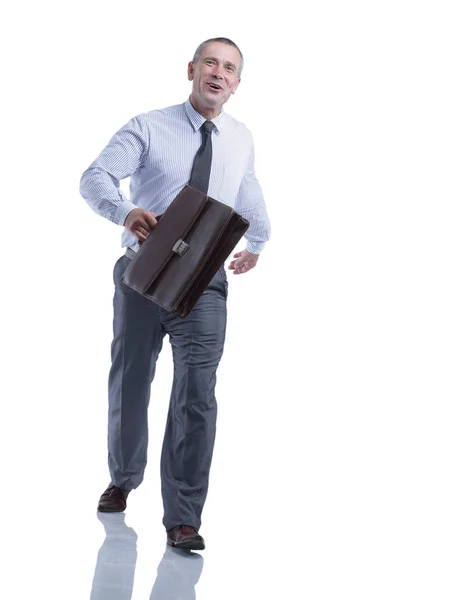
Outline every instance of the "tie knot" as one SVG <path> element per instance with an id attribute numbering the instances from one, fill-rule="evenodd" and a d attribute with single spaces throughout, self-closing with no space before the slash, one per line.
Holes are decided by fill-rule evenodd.
<path id="1" fill-rule="evenodd" d="M 215 126 L 213 122 L 211 121 L 206 120 L 203 124 L 202 127 L 203 131 L 208 134 L 211 134 Z"/>

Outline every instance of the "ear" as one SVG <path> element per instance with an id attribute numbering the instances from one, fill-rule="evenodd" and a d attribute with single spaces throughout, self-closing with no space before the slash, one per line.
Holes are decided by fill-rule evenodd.
<path id="1" fill-rule="evenodd" d="M 238 87 L 241 80 L 241 78 L 238 78 L 238 79 L 233 88 L 231 93 L 234 94 Z"/>
<path id="2" fill-rule="evenodd" d="M 191 81 L 194 79 L 194 64 L 191 60 L 188 65 L 188 80 Z"/>

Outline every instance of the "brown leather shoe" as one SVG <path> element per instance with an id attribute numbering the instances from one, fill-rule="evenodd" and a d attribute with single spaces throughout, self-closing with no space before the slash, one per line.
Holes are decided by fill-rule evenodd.
<path id="1" fill-rule="evenodd" d="M 167 545 L 177 548 L 193 550 L 201 550 L 205 549 L 205 541 L 195 528 L 185 525 L 180 525 L 167 532 Z"/>
<path id="2" fill-rule="evenodd" d="M 123 490 L 111 484 L 109 486 L 101 496 L 99 501 L 98 508 L 98 512 L 123 512 L 126 508 L 126 501 L 129 491 Z"/>

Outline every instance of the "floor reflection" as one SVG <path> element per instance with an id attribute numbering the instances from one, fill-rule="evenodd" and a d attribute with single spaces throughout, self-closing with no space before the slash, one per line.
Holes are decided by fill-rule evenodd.
<path id="1" fill-rule="evenodd" d="M 99 551 L 94 576 L 90 600 L 130 600 L 132 596 L 137 556 L 137 535 L 135 531 L 124 523 L 125 513 L 97 513 L 99 519 L 104 526 L 106 537 Z"/>
<path id="2" fill-rule="evenodd" d="M 125 513 L 98 513 L 98 518 L 103 524 L 106 537 L 99 551 L 94 575 L 90 600 L 131 600 L 133 592 L 135 571 L 137 560 L 137 534 L 133 529 L 125 524 Z M 157 569 L 157 576 L 151 592 L 150 600 L 192 600 L 196 599 L 195 586 L 200 578 L 203 567 L 203 559 L 201 555 L 193 552 L 167 547 Z"/>
<path id="3" fill-rule="evenodd" d="M 156 580 L 151 593 L 150 600 L 194 600 L 196 597 L 195 590 L 195 586 L 200 578 L 203 566 L 203 557 L 195 552 L 185 551 L 167 547 L 159 566 Z"/>

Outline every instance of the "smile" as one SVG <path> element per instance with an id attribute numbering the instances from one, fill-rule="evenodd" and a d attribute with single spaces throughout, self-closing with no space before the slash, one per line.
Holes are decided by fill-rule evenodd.
<path id="1" fill-rule="evenodd" d="M 207 86 L 208 85 L 212 89 L 216 90 L 220 90 L 222 89 L 221 86 L 218 85 L 213 83 L 208 82 Z"/>

